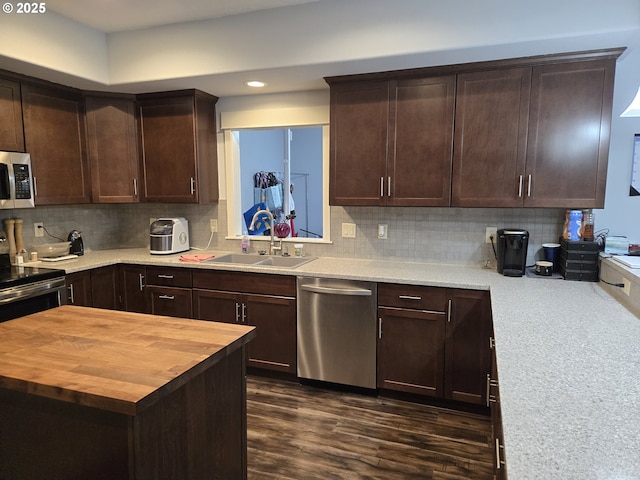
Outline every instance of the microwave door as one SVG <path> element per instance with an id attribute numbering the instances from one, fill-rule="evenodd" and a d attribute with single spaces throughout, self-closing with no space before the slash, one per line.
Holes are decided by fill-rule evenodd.
<path id="1" fill-rule="evenodd" d="M 10 177 L 8 165 L 4 163 L 0 163 L 0 208 L 13 208 L 14 204 L 11 198 Z"/>

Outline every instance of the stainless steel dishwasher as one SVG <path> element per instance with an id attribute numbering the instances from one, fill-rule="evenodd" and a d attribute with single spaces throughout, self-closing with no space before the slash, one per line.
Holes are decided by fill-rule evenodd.
<path id="1" fill-rule="evenodd" d="M 297 369 L 299 378 L 324 381 L 372 389 L 376 387 L 376 359 L 377 325 L 376 321 L 377 283 L 360 281 L 350 281 L 335 279 L 297 277 Z"/>

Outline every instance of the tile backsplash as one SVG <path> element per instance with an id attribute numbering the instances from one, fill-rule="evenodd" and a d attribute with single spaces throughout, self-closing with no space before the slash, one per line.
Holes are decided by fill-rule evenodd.
<path id="1" fill-rule="evenodd" d="M 389 207 L 331 207 L 331 224 L 332 240 L 330 244 L 310 243 L 304 247 L 307 255 L 428 262 L 452 264 L 483 264 L 488 260 L 495 266 L 491 245 L 484 243 L 486 227 L 527 229 L 530 234 L 528 257 L 529 264 L 540 258 L 541 243 L 556 241 L 563 229 L 564 209 L 472 208 Z M 211 237 L 210 249 L 240 251 L 240 240 L 225 240 L 227 232 L 226 201 L 212 205 L 158 204 L 83 205 L 40 207 L 33 209 L 6 210 L 0 218 L 19 217 L 24 220 L 23 235 L 27 248 L 35 243 L 46 243 L 58 241 L 46 234 L 44 238 L 34 238 L 33 222 L 42 222 L 50 234 L 65 239 L 71 230 L 76 229 L 82 232 L 85 248 L 95 250 L 118 248 L 149 247 L 148 229 L 150 218 L 184 216 L 189 222 L 191 246 L 205 248 L 210 238 L 209 218 L 218 219 L 218 232 Z M 341 238 L 342 223 L 356 223 L 356 238 Z M 377 239 L 377 224 L 388 224 L 388 239 Z"/>

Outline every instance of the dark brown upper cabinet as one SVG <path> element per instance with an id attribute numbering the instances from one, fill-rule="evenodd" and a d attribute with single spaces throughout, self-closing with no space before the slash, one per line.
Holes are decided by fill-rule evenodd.
<path id="1" fill-rule="evenodd" d="M 89 167 L 86 154 L 84 114 L 84 101 L 79 92 L 75 90 L 38 85 L 22 84 L 22 103 L 26 152 L 31 155 L 36 205 L 67 204 L 79 204 L 91 202 Z"/>
<path id="2" fill-rule="evenodd" d="M 531 207 L 601 208 L 604 204 L 612 106 L 615 66 L 615 59 L 609 59 L 537 66 L 533 68 L 526 170 L 525 174 L 526 192 L 524 204 Z"/>
<path id="3" fill-rule="evenodd" d="M 452 205 L 464 207 L 515 207 L 524 205 L 522 196 L 525 170 L 531 75 L 531 67 L 468 73 L 457 75 L 455 142 L 453 162 Z"/>
<path id="4" fill-rule="evenodd" d="M 455 76 L 357 83 L 331 86 L 331 126 L 330 203 L 338 205 L 410 205 L 449 206 Z"/>
<path id="5" fill-rule="evenodd" d="M 88 152 L 91 171 L 92 199 L 93 203 L 134 203 L 139 201 L 139 162 L 135 96 L 114 96 L 102 94 L 88 94 L 85 99 Z"/>
<path id="6" fill-rule="evenodd" d="M 610 49 L 445 66 L 327 78 L 331 91 L 330 203 L 334 205 L 376 205 L 501 207 L 603 208 L 604 202 L 615 62 L 624 49 Z"/>
<path id="7" fill-rule="evenodd" d="M 25 150 L 23 127 L 22 109 L 20 83 L 0 78 L 0 120 L 0 150 L 7 151 L 24 152 Z"/>
<path id="8" fill-rule="evenodd" d="M 215 106 L 217 97 L 193 90 L 138 95 L 143 178 L 142 191 L 144 200 L 150 202 L 201 203 L 212 203 L 218 200 L 217 148 Z"/>

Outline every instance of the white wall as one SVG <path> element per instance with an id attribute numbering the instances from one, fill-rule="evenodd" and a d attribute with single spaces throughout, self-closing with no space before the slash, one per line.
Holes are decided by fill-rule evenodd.
<path id="1" fill-rule="evenodd" d="M 609 229 L 611 235 L 626 235 L 631 242 L 640 243 L 640 196 L 630 197 L 629 192 L 634 134 L 640 133 L 640 118 L 620 118 L 619 116 L 632 100 L 640 86 L 640 33 L 628 45 L 628 50 L 620 58 L 617 65 L 614 91 L 613 112 L 605 205 L 604 210 L 595 210 L 596 230 Z"/>

